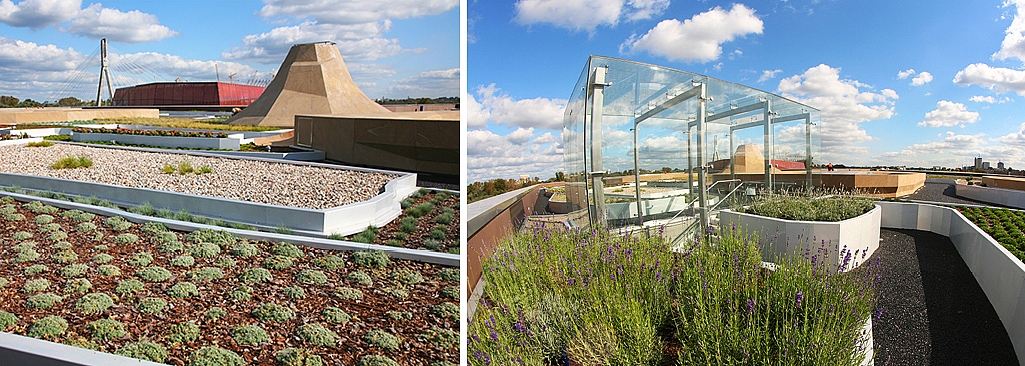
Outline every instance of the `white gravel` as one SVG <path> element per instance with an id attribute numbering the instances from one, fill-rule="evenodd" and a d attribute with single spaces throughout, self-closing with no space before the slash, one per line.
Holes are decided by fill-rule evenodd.
<path id="1" fill-rule="evenodd" d="M 246 160 L 202 157 L 173 154 L 140 152 L 59 144 L 50 147 L 0 146 L 0 172 L 22 174 L 103 183 L 136 188 L 146 188 L 301 208 L 324 209 L 367 200 L 379 194 L 387 182 L 396 177 L 392 174 L 373 173 Z M 50 165 L 65 156 L 90 156 L 94 164 L 89 168 L 51 170 Z M 209 165 L 213 172 L 208 174 L 165 174 L 160 169 L 166 164 L 177 166 L 182 160 L 190 162 L 194 169 Z"/>

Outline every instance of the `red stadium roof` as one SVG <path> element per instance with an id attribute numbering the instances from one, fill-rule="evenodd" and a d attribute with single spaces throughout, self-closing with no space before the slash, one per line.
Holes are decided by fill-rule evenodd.
<path id="1" fill-rule="evenodd" d="M 114 95 L 112 105 L 117 106 L 186 106 L 190 105 L 201 106 L 247 106 L 257 99 L 264 91 L 266 87 L 218 82 L 162 82 L 156 83 L 144 84 L 117 89 Z"/>

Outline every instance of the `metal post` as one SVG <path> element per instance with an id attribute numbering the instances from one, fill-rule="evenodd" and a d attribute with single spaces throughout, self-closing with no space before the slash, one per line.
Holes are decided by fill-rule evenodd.
<path id="1" fill-rule="evenodd" d="M 109 74 L 106 72 L 108 65 L 106 47 L 106 39 L 102 37 L 100 44 L 100 51 L 101 69 L 99 75 L 99 80 L 96 101 L 96 106 L 101 106 L 101 98 L 104 75 L 108 75 L 107 77 L 109 82 Z"/>
<path id="2" fill-rule="evenodd" d="M 730 165 L 731 179 L 736 179 L 735 162 L 735 133 L 734 129 L 730 128 L 729 132 L 730 146 L 729 156 L 730 160 Z"/>
<path id="3" fill-rule="evenodd" d="M 638 225 L 643 229 L 643 207 L 641 199 L 639 166 L 638 145 L 638 129 L 639 125 L 635 120 L 633 131 L 633 144 L 634 166 L 635 190 L 636 205 L 638 214 Z"/>
<path id="4" fill-rule="evenodd" d="M 697 144 L 699 200 L 699 213 L 701 225 L 701 231 L 710 226 L 707 209 L 707 192 L 705 168 L 705 159 L 703 149 L 707 102 L 708 101 L 706 84 L 702 82 L 700 85 L 700 93 L 697 115 Z"/>
<path id="5" fill-rule="evenodd" d="M 806 112 L 805 122 L 806 124 L 806 159 L 805 163 L 806 171 L 806 189 L 812 189 L 812 153 L 811 130 L 811 114 Z"/>
<path id="6" fill-rule="evenodd" d="M 765 163 L 764 164 L 765 170 L 764 175 L 766 189 L 771 190 L 773 189 L 772 180 L 772 167 L 771 163 L 772 155 L 772 145 L 771 122 L 771 100 L 766 100 L 764 110 L 763 108 L 764 138 L 764 147 L 763 145 Z"/>
<path id="7" fill-rule="evenodd" d="M 591 173 L 593 191 L 592 195 L 594 203 L 595 212 L 591 212 L 592 226 L 605 226 L 605 208 L 603 190 L 603 183 L 602 179 L 604 170 L 602 167 L 602 133 L 603 93 L 606 85 L 605 78 L 607 70 L 607 66 L 603 67 L 600 66 L 595 68 L 590 86 L 592 93 L 591 138 L 590 142 L 591 152 Z"/>

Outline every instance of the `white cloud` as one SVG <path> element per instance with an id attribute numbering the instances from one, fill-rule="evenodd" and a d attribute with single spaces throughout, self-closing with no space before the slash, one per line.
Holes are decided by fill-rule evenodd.
<path id="1" fill-rule="evenodd" d="M 912 79 L 911 85 L 916 86 L 920 86 L 930 82 L 934 79 L 930 72 L 922 72 Z"/>
<path id="2" fill-rule="evenodd" d="M 545 23 L 574 31 L 584 31 L 593 32 L 599 26 L 615 26 L 623 19 L 631 21 L 647 19 L 660 14 L 668 7 L 670 0 L 520 0 L 515 3 L 516 13 L 514 21 L 526 25 L 540 23 Z"/>
<path id="3" fill-rule="evenodd" d="M 773 70 L 763 70 L 762 75 L 759 77 L 758 82 L 764 82 L 771 79 L 775 78 L 778 73 L 782 72 L 782 70 L 780 69 L 777 69 Z"/>
<path id="4" fill-rule="evenodd" d="M 962 155 L 975 153 L 981 146 L 985 144 L 984 134 L 968 135 L 959 135 L 948 130 L 945 134 L 940 134 L 944 138 L 940 141 L 921 144 L 914 144 L 908 148 L 916 154 L 947 154 Z"/>
<path id="5" fill-rule="evenodd" d="M 86 60 L 87 56 L 72 49 L 61 49 L 52 44 L 39 46 L 35 43 L 12 39 L 0 36 L 0 70 L 25 71 L 60 71 L 73 70 L 81 63 Z"/>
<path id="6" fill-rule="evenodd" d="M 532 137 L 533 129 L 519 128 L 507 135 L 499 135 L 487 130 L 475 130 L 467 132 L 467 161 L 468 181 L 480 181 L 498 178 L 515 178 L 522 174 L 544 178 L 553 177 L 555 172 L 559 170 L 563 161 L 562 144 L 549 132 L 537 137 Z"/>
<path id="7" fill-rule="evenodd" d="M 490 111 L 478 102 L 473 95 L 467 94 L 463 94 L 461 98 L 461 113 L 466 117 L 468 129 L 482 129 L 487 127 L 487 121 L 490 117 Z"/>
<path id="8" fill-rule="evenodd" d="M 94 39 L 105 38 L 111 41 L 127 43 L 151 42 L 175 36 L 177 32 L 160 24 L 159 19 L 154 15 L 134 10 L 126 12 L 111 8 L 105 8 L 99 3 L 95 3 L 84 9 L 81 8 L 81 0 L 25 0 L 17 4 L 9 0 L 0 0 L 0 22 L 17 27 L 26 27 L 37 29 L 53 26 L 62 32 L 84 36 Z"/>
<path id="9" fill-rule="evenodd" d="M 994 67 L 988 65 L 983 63 L 976 63 L 968 66 L 964 69 L 956 74 L 953 82 L 962 85 L 978 85 L 988 89 L 994 90 L 1000 94 L 1008 90 L 1013 91 L 1020 95 L 1025 96 L 1025 71 Z"/>
<path id="10" fill-rule="evenodd" d="M 977 96 L 973 96 L 968 100 L 975 102 L 981 102 L 988 103 L 993 104 L 991 103 L 996 103 L 996 99 L 992 96 L 985 96 L 975 95 Z"/>
<path id="11" fill-rule="evenodd" d="M 911 145 L 899 151 L 884 152 L 878 156 L 883 159 L 878 163 L 889 165 L 923 166 L 927 167 L 936 165 L 950 167 L 959 167 L 973 162 L 972 158 L 978 156 L 984 156 L 989 160 L 996 158 L 1005 162 L 1012 162 L 1009 159 L 1014 151 L 1018 151 L 1020 156 L 1021 149 L 1016 147 L 988 145 L 984 134 L 963 135 L 948 131 L 937 135 L 941 140 Z M 1015 158 L 1015 162 L 1021 158 Z"/>
<path id="12" fill-rule="evenodd" d="M 885 89 L 878 93 L 862 89 L 870 89 L 870 86 L 855 80 L 840 80 L 839 75 L 840 69 L 821 64 L 806 70 L 802 75 L 795 75 L 781 80 L 778 89 L 783 96 L 819 109 L 821 122 L 815 132 L 820 136 L 822 151 L 820 158 L 849 161 L 853 157 L 867 155 L 867 148 L 859 144 L 877 139 L 859 127 L 859 123 L 876 120 L 888 119 L 894 115 L 894 103 L 899 97 L 897 93 L 890 89 Z"/>
<path id="13" fill-rule="evenodd" d="M 281 17 L 289 17 L 297 19 L 315 18 L 319 24 L 345 24 L 352 25 L 377 22 L 389 19 L 400 19 L 413 18 L 439 14 L 449 10 L 459 5 L 459 0 L 396 0 L 390 1 L 368 0 L 323 0 L 319 1 L 291 0 L 264 0 L 265 5 L 256 15 L 266 18 Z"/>
<path id="14" fill-rule="evenodd" d="M 477 94 L 481 97 L 480 102 L 490 117 L 491 123 L 513 127 L 537 128 L 551 130 L 558 130 L 562 128 L 563 122 L 563 115 L 567 101 L 559 99 L 537 98 L 515 100 L 502 92 L 496 85 L 492 84 L 486 87 L 478 87 Z"/>
<path id="15" fill-rule="evenodd" d="M 81 0 L 25 0 L 16 4 L 9 0 L 1 0 L 0 5 L 0 22 L 16 27 L 25 27 L 39 29 L 49 26 L 55 26 L 76 16 L 81 9 Z"/>
<path id="16" fill-rule="evenodd" d="M 1017 132 L 1005 135 L 998 138 L 996 140 L 1004 144 L 1022 147 L 1025 147 L 1025 123 L 1022 123 L 1019 127 L 1019 131 Z"/>
<path id="17" fill-rule="evenodd" d="M 1005 31 L 1006 35 L 1001 45 L 1001 49 L 992 56 L 994 59 L 1005 60 L 1009 58 L 1016 58 L 1025 62 L 1025 0 L 1008 0 L 1004 2 L 1004 7 L 1016 6 L 1017 10 L 1011 24 Z"/>
<path id="18" fill-rule="evenodd" d="M 110 41 L 129 43 L 151 42 L 175 36 L 179 33 L 160 24 L 158 18 L 154 15 L 134 10 L 127 12 L 122 12 L 116 9 L 104 8 L 98 3 L 81 10 L 78 14 L 63 31 L 69 33 L 81 35 L 95 39 L 106 37 Z"/>
<path id="19" fill-rule="evenodd" d="M 763 22 L 755 14 L 754 10 L 741 4 L 736 4 L 727 12 L 718 6 L 706 12 L 701 13 L 681 22 L 675 19 L 663 20 L 641 37 L 632 36 L 620 46 L 621 51 L 629 52 L 644 51 L 650 54 L 665 57 L 672 61 L 697 62 L 706 62 L 718 59 L 722 52 L 721 44 L 749 34 L 761 34 L 763 30 Z"/>
<path id="20" fill-rule="evenodd" d="M 915 74 L 915 70 L 913 69 L 909 69 L 907 70 L 898 72 L 898 79 L 906 79 L 906 78 Z"/>
<path id="21" fill-rule="evenodd" d="M 507 135 L 507 138 L 510 143 L 517 145 L 521 145 L 531 140 L 534 136 L 533 132 L 535 128 L 529 128 L 525 129 L 521 127 Z"/>
<path id="22" fill-rule="evenodd" d="M 404 94 L 413 97 L 431 97 L 454 96 L 459 94 L 460 72 L 459 68 L 426 71 L 414 76 L 396 81 L 394 86 L 389 88 L 389 93 L 398 96 Z"/>
<path id="23" fill-rule="evenodd" d="M 963 104 L 942 100 L 937 103 L 937 109 L 926 113 L 924 120 L 918 123 L 918 126 L 933 127 L 952 127 L 960 124 L 977 122 L 979 118 L 979 113 L 968 111 Z"/>
<path id="24" fill-rule="evenodd" d="M 334 42 L 347 62 L 371 61 L 398 54 L 404 50 L 399 44 L 399 39 L 389 39 L 382 35 L 391 28 L 391 21 L 386 21 L 348 25 L 320 24 L 309 21 L 296 25 L 275 28 L 267 32 L 256 35 L 247 35 L 242 39 L 243 45 L 232 47 L 231 51 L 221 53 L 224 59 L 251 61 L 269 64 L 276 64 L 281 62 L 293 44 L 308 43 L 329 40 Z"/>
<path id="25" fill-rule="evenodd" d="M 193 60 L 185 59 L 176 55 L 163 54 L 151 52 L 141 52 L 143 53 L 111 55 L 110 64 L 127 64 L 141 66 L 136 71 L 146 70 L 159 74 L 163 74 L 191 81 L 214 80 L 218 77 L 218 72 L 226 79 L 231 73 L 237 73 L 236 82 L 246 76 L 251 76 L 258 71 L 250 66 L 234 62 Z M 131 70 L 125 69 L 123 73 L 131 74 Z M 149 75 L 141 75 L 144 77 Z"/>

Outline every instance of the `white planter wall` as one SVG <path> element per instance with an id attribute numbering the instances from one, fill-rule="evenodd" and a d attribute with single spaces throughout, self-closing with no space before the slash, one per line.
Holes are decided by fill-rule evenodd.
<path id="1" fill-rule="evenodd" d="M 72 141 L 115 141 L 126 144 L 157 146 L 175 148 L 177 147 L 207 149 L 205 148 L 239 150 L 242 134 L 233 134 L 226 138 L 186 137 L 158 136 L 150 136 L 119 134 L 89 133 L 76 133 L 72 134 Z"/>
<path id="2" fill-rule="evenodd" d="M 1025 265 L 1002 246 L 955 209 L 932 205 L 889 202 L 878 202 L 883 209 L 882 220 L 882 227 L 927 231 L 949 237 L 955 247 L 971 271 L 997 313 L 1013 345 L 1020 364 L 1025 365 Z"/>
<path id="3" fill-rule="evenodd" d="M 971 186 L 963 184 L 956 184 L 955 189 L 956 195 L 962 197 L 978 201 L 1010 207 L 1025 209 L 1025 191 L 991 187 Z"/>
<path id="4" fill-rule="evenodd" d="M 758 235 L 764 261 L 771 261 L 780 256 L 788 256 L 805 255 L 805 249 L 810 247 L 811 252 L 808 256 L 819 254 L 818 258 L 825 258 L 830 268 L 836 268 L 841 261 L 840 254 L 845 249 L 853 254 L 851 263 L 847 266 L 847 270 L 855 268 L 878 249 L 881 211 L 878 205 L 869 212 L 854 218 L 838 222 L 797 221 L 772 218 L 726 210 L 719 212 L 720 228 L 733 227 Z M 829 251 L 824 256 L 817 251 L 822 247 Z"/>

